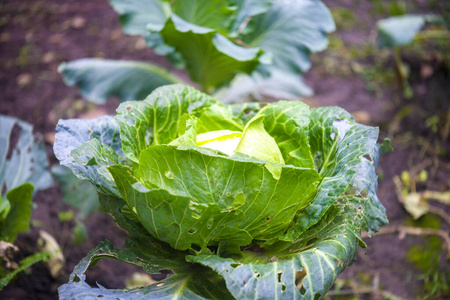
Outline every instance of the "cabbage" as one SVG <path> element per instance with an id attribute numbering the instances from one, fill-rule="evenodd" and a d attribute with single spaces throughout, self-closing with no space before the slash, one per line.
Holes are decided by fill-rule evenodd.
<path id="1" fill-rule="evenodd" d="M 75 270 L 69 283 L 60 288 L 61 297 L 96 295 L 158 299 L 165 296 L 196 299 L 228 299 L 232 296 L 239 299 L 290 299 L 323 297 L 339 273 L 353 261 L 362 230 L 374 233 L 387 222 L 385 210 L 376 196 L 377 182 L 375 170 L 380 152 L 390 150 L 389 141 L 377 146 L 378 129 L 356 123 L 350 114 L 338 107 L 310 108 L 300 101 L 281 101 L 265 105 L 252 103 L 226 106 L 209 96 L 184 85 L 172 85 L 159 88 L 143 101 L 131 101 L 120 104 L 115 118 L 107 116 L 91 120 L 61 120 L 58 124 L 54 149 L 57 158 L 80 178 L 90 180 L 96 188 L 103 206 L 130 235 L 127 245 L 120 251 L 107 242 L 99 245 Z M 154 273 L 169 269 L 174 273 L 161 282 L 132 292 L 90 288 L 84 281 L 86 268 L 101 257 L 110 257 L 144 267 L 147 272 Z"/>

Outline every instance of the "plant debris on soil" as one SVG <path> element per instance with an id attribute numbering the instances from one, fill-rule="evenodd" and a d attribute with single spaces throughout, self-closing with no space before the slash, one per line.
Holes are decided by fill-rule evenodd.
<path id="1" fill-rule="evenodd" d="M 395 67 L 389 53 L 376 49 L 373 40 L 375 21 L 389 16 L 389 11 L 383 11 L 379 4 L 387 1 L 323 1 L 330 7 L 337 22 L 337 32 L 332 35 L 329 50 L 313 56 L 313 69 L 306 74 L 306 81 L 315 91 L 315 96 L 303 100 L 311 106 L 340 106 L 352 113 L 358 122 L 380 127 L 382 137 L 390 137 L 396 152 L 382 157 L 379 168 L 379 197 L 387 211 L 391 226 L 403 225 L 407 222 L 414 223 L 398 199 L 393 178 L 405 171 L 418 173 L 422 168 L 428 172 L 428 180 L 418 188 L 444 192 L 450 190 L 450 145 L 447 134 L 441 130 L 449 122 L 450 76 L 449 63 L 437 56 L 419 57 L 413 52 L 404 51 L 404 60 L 410 67 L 410 83 L 414 93 L 411 99 L 404 99 L 393 74 Z M 57 164 L 52 149 L 56 124 L 60 118 L 94 117 L 104 114 L 113 114 L 118 104 L 117 99 L 112 99 L 105 105 L 95 105 L 82 99 L 76 88 L 66 87 L 56 69 L 61 62 L 87 57 L 98 57 L 147 61 L 168 68 L 170 64 L 147 47 L 143 38 L 125 35 L 121 30 L 117 15 L 105 0 L 93 1 L 84 0 L 74 1 L 43 0 L 31 1 L 5 0 L 0 5 L 0 114 L 14 116 L 34 125 L 34 132 L 44 140 L 51 165 Z M 37 193 L 33 200 L 34 204 L 30 232 L 20 235 L 16 243 L 22 258 L 38 250 L 36 245 L 40 230 L 44 230 L 54 237 L 61 247 L 66 263 L 63 276 L 54 279 L 44 263 L 36 264 L 0 293 L 0 299 L 57 299 L 57 288 L 65 282 L 76 264 L 101 241 L 110 240 L 118 247 L 122 246 L 127 235 L 117 227 L 110 216 L 99 212 L 88 218 L 86 222 L 89 240 L 81 246 L 74 245 L 71 238 L 74 222 L 61 222 L 58 213 L 70 208 L 61 202 L 62 196 L 57 186 Z M 371 238 L 364 238 L 369 249 L 359 249 L 356 262 L 342 273 L 338 281 L 351 287 L 356 296 L 362 298 L 395 296 L 407 299 L 416 299 L 422 292 L 422 282 L 418 277 L 422 271 L 406 258 L 411 247 L 426 243 L 426 236 L 400 236 L 396 234 L 376 234 Z M 88 282 L 93 285 L 97 282 L 107 288 L 125 288 L 125 280 L 139 269 L 113 261 L 103 261 L 87 272 Z M 445 3 L 440 6 L 439 1 L 412 1 L 405 1 L 409 13 L 441 12 Z M 346 293 L 330 292 L 330 297 L 337 299 Z M 442 222 L 442 229 L 448 233 L 450 224 Z M 187 78 L 183 70 L 172 70 L 179 75 Z M 441 206 L 442 211 L 450 213 L 449 206 Z M 387 293 L 376 294 L 379 290 Z"/>

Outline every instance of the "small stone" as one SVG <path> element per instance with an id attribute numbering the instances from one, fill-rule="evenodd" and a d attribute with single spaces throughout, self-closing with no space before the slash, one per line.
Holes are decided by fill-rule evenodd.
<path id="1" fill-rule="evenodd" d="M 371 120 L 371 118 L 370 114 L 366 111 L 356 111 L 351 114 L 354 116 L 356 122 L 364 124 L 368 124 Z"/>
<path id="2" fill-rule="evenodd" d="M 110 38 L 111 40 L 115 40 L 119 39 L 122 35 L 122 33 L 120 29 L 117 29 L 113 30 L 110 34 Z"/>
<path id="3" fill-rule="evenodd" d="M 56 44 L 57 44 L 61 43 L 64 37 L 64 35 L 62 34 L 55 34 L 51 35 L 49 39 L 49 43 Z"/>
<path id="4" fill-rule="evenodd" d="M 23 87 L 27 86 L 31 83 L 32 79 L 32 75 L 29 73 L 23 73 L 19 75 L 18 76 L 16 80 L 19 87 Z"/>
<path id="5" fill-rule="evenodd" d="M 56 56 L 54 52 L 47 52 L 43 55 L 42 60 L 42 62 L 47 64 L 53 61 L 54 61 L 54 60 Z"/>
<path id="6" fill-rule="evenodd" d="M 429 78 L 434 74 L 434 70 L 432 66 L 428 64 L 422 64 L 421 67 L 420 73 L 422 78 L 425 79 Z"/>
<path id="7" fill-rule="evenodd" d="M 5 33 L 0 34 L 0 42 L 6 42 L 10 41 L 11 38 L 11 34 L 7 32 L 3 32 Z"/>
<path id="8" fill-rule="evenodd" d="M 80 16 L 77 16 L 73 18 L 71 24 L 72 28 L 76 29 L 80 29 L 84 27 L 86 23 L 86 19 Z"/>
<path id="9" fill-rule="evenodd" d="M 143 38 L 139 38 L 136 42 L 135 45 L 135 49 L 138 50 L 142 50 L 146 48 L 147 46 L 145 40 Z"/>

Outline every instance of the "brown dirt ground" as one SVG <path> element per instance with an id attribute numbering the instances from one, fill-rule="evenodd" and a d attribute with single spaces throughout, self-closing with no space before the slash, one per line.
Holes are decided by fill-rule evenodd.
<path id="1" fill-rule="evenodd" d="M 4 0 L 0 6 L 0 113 L 17 117 L 33 124 L 36 133 L 44 136 L 51 164 L 58 163 L 52 152 L 52 136 L 58 119 L 82 116 L 88 113 L 92 116 L 104 112 L 112 114 L 117 106 L 118 101 L 113 99 L 105 105 L 95 107 L 82 99 L 76 89 L 65 86 L 56 70 L 59 63 L 85 57 L 99 57 L 150 61 L 164 67 L 171 67 L 165 59 L 156 55 L 144 45 L 142 39 L 123 35 L 116 14 L 109 6 L 106 0 L 91 1 L 85 0 L 73 1 L 44 0 L 30 1 Z M 414 139 L 420 136 L 436 139 L 429 131 L 411 118 L 403 120 L 392 135 L 393 122 L 397 111 L 404 103 L 392 85 L 384 87 L 381 96 L 367 91 L 367 83 L 357 74 L 338 76 L 321 70 L 320 63 L 330 52 L 314 56 L 315 68 L 306 74 L 306 82 L 314 88 L 316 96 L 304 100 L 312 106 L 338 105 L 353 113 L 363 123 L 381 126 L 381 136 L 393 138 L 395 153 L 387 155 L 381 160 L 380 169 L 383 174 L 379 189 L 379 197 L 386 208 L 391 224 L 402 224 L 407 216 L 394 191 L 393 177 L 429 158 L 428 152 L 410 143 L 396 143 L 406 132 L 411 131 Z M 45 265 L 39 264 L 0 293 L 1 299 L 57 299 L 57 287 L 65 281 L 76 263 L 101 241 L 109 238 L 117 247 L 122 245 L 126 235 L 116 227 L 109 216 L 98 212 L 86 222 L 90 240 L 82 246 L 74 246 L 67 237 L 70 227 L 61 223 L 58 218 L 58 212 L 67 208 L 61 201 L 61 195 L 56 187 L 38 193 L 34 200 L 37 206 L 33 213 L 32 219 L 41 223 L 40 227 L 33 226 L 30 232 L 20 236 L 16 244 L 23 249 L 23 255 L 34 252 L 39 229 L 43 229 L 52 234 L 62 246 L 66 260 L 65 277 L 53 281 Z M 423 242 L 420 238 L 407 237 L 402 239 L 394 235 L 385 235 L 366 239 L 370 252 L 358 251 L 357 262 L 342 274 L 340 278 L 358 278 L 362 273 L 379 278 L 381 288 L 406 299 L 415 299 L 420 287 L 415 277 L 417 270 L 404 259 L 410 245 Z M 448 85 L 450 81 L 448 69 L 438 64 L 434 69 L 434 75 L 427 79 L 416 77 L 412 83 L 414 89 L 420 91 L 410 102 L 430 114 L 448 110 L 450 97 Z M 369 1 L 324 1 L 331 7 L 350 8 L 366 26 L 338 31 L 336 35 L 346 43 L 359 47 L 367 40 L 375 20 L 372 13 L 373 7 Z M 101 263 L 87 273 L 91 284 L 97 281 L 106 287 L 124 287 L 124 279 L 137 269 L 120 263 L 107 261 Z M 449 189 L 449 155 L 439 157 L 426 168 L 432 171 L 428 188 L 442 191 Z M 416 1 L 420 12 L 434 8 L 424 7 L 426 1 Z M 449 152 L 449 142 L 441 140 L 441 146 Z M 414 70 L 414 74 L 420 73 L 420 61 Z M 186 78 L 184 71 L 174 70 L 177 74 Z"/>

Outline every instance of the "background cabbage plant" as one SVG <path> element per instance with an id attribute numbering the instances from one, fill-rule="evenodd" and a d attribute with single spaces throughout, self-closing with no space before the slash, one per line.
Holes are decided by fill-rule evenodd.
<path id="1" fill-rule="evenodd" d="M 164 56 L 177 67 L 186 68 L 191 80 L 203 91 L 210 94 L 215 93 L 225 102 L 236 102 L 247 98 L 259 100 L 270 98 L 296 99 L 301 96 L 311 95 L 312 91 L 303 81 L 300 75 L 311 67 L 309 53 L 325 50 L 328 43 L 326 34 L 335 30 L 335 25 L 331 14 L 325 5 L 319 0 L 290 1 L 284 0 L 109 0 L 110 4 L 119 15 L 125 34 L 145 36 L 146 43 L 158 54 Z M 78 86 L 83 97 L 97 103 L 105 103 L 108 97 L 117 96 L 121 101 L 142 100 L 157 87 L 164 85 L 183 82 L 183 80 L 156 65 L 142 62 L 91 58 L 85 58 L 61 64 L 59 70 L 63 75 L 66 84 Z"/>
<path id="2" fill-rule="evenodd" d="M 0 241 L 1 247 L 0 264 L 0 291 L 20 273 L 28 269 L 32 264 L 49 259 L 49 252 L 39 252 L 23 258 L 18 265 L 14 260 L 14 255 L 10 256 L 19 250 L 14 244 L 18 234 L 27 231 L 30 226 L 30 220 L 33 205 L 32 198 L 37 191 L 47 189 L 53 185 L 53 181 L 48 169 L 48 162 L 44 147 L 41 143 L 36 142 L 33 133 L 33 125 L 10 116 L 0 115 Z"/>
<path id="3" fill-rule="evenodd" d="M 59 289 L 61 298 L 107 297 L 134 299 L 158 299 L 166 297 L 193 299 L 317 299 L 323 297 L 339 274 L 354 261 L 357 244 L 365 246 L 360 237 L 361 231 L 375 232 L 387 222 L 385 210 L 376 195 L 377 185 L 376 167 L 380 153 L 390 150 L 389 141 L 377 146 L 378 128 L 358 124 L 349 113 L 338 107 L 311 108 L 299 101 L 282 101 L 266 105 L 255 103 L 225 105 L 204 93 L 183 85 L 170 85 L 157 89 L 143 101 L 131 101 L 120 104 L 115 117 L 107 116 L 90 120 L 59 120 L 54 151 L 61 164 L 69 167 L 77 177 L 91 181 L 96 188 L 103 207 L 130 236 L 123 249 L 116 249 L 107 240 L 91 251 L 74 270 L 68 283 Z M 92 288 L 85 282 L 85 270 L 102 258 L 111 258 L 142 267 L 148 273 L 169 273 L 165 279 L 152 285 L 132 290 L 109 290 L 102 287 Z"/>

